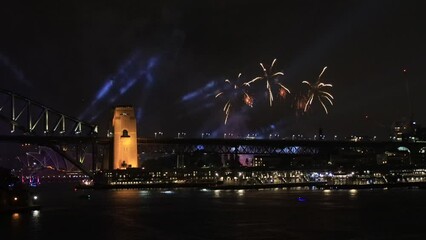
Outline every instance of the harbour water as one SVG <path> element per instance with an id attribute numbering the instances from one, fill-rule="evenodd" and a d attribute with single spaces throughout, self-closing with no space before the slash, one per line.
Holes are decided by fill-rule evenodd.
<path id="1" fill-rule="evenodd" d="M 39 186 L 39 204 L 43 207 L 39 210 L 25 213 L 4 214 L 0 216 L 0 239 L 121 239 L 157 239 L 161 240 L 194 239 L 350 239 L 426 239 L 426 189 L 395 188 L 390 189 L 326 190 L 300 188 L 296 189 L 231 190 L 181 189 L 145 189 L 97 190 L 91 189 L 75 190 L 72 185 L 62 184 L 46 184 Z"/>

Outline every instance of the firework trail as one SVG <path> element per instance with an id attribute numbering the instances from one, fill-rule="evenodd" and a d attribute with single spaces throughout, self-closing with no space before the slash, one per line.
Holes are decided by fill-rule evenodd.
<path id="1" fill-rule="evenodd" d="M 333 87 L 332 84 L 328 84 L 321 82 L 321 78 L 327 68 L 327 66 L 323 68 L 323 69 L 319 76 L 317 81 L 313 84 L 309 83 L 308 81 L 304 81 L 301 83 L 306 84 L 307 84 L 309 88 L 307 100 L 304 108 L 304 112 L 306 112 L 311 106 L 314 99 L 318 99 L 318 100 L 322 106 L 325 111 L 326 114 L 328 114 L 328 110 L 323 100 L 327 100 L 332 106 L 333 104 L 332 100 L 334 100 L 334 98 L 329 92 L 324 90 L 324 88 L 331 87 L 329 88 Z"/>
<path id="2" fill-rule="evenodd" d="M 259 63 L 263 71 L 263 76 L 260 76 L 255 78 L 248 82 L 244 83 L 244 85 L 249 86 L 250 86 L 250 84 L 255 82 L 259 80 L 264 80 L 266 83 L 266 87 L 269 99 L 269 103 L 271 107 L 274 99 L 273 96 L 271 82 L 272 81 L 277 85 L 279 86 L 279 92 L 278 92 L 281 97 L 285 97 L 287 93 L 290 93 L 290 90 L 280 83 L 278 78 L 279 76 L 283 76 L 285 74 L 282 72 L 277 72 L 273 73 L 272 69 L 276 61 L 276 59 L 274 59 L 271 64 L 271 65 L 268 69 L 264 67 L 263 63 Z"/>
<path id="3" fill-rule="evenodd" d="M 244 103 L 248 106 L 252 108 L 254 99 L 242 88 L 237 85 L 241 76 L 241 72 L 239 74 L 234 84 L 230 80 L 226 79 L 225 82 L 232 88 L 228 91 L 222 91 L 215 95 L 215 99 L 216 98 L 223 95 L 227 95 L 228 99 L 225 104 L 223 108 L 223 110 L 225 114 L 225 119 L 224 124 L 226 125 L 230 114 L 231 106 L 234 105 L 235 100 L 240 98 L 242 94 Z"/>

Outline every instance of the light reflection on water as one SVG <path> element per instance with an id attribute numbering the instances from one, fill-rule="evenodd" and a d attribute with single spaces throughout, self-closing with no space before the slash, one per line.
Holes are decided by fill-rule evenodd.
<path id="1" fill-rule="evenodd" d="M 13 213 L 12 216 L 12 221 L 15 221 L 13 222 L 18 221 L 19 221 L 20 217 L 20 213 Z"/>
<path id="2" fill-rule="evenodd" d="M 261 239 L 407 239 L 426 239 L 426 235 L 422 230 L 426 222 L 423 216 L 426 211 L 426 190 L 417 189 L 359 190 L 311 190 L 301 189 L 297 190 L 279 189 L 247 190 L 223 190 L 203 191 L 199 189 L 95 190 L 74 191 L 65 187 L 51 188 L 40 189 L 40 202 L 43 208 L 38 211 L 0 216 L 1 239 L 48 239 L 52 236 L 62 236 L 66 239 L 81 239 L 83 231 L 85 239 Z"/>

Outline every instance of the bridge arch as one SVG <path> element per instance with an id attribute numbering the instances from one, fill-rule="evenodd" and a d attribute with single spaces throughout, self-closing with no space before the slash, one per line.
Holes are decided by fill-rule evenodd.
<path id="1" fill-rule="evenodd" d="M 0 120 L 10 126 L 10 133 L 0 135 L 0 141 L 23 143 L 31 142 L 43 146 L 48 147 L 66 159 L 89 177 L 93 177 L 92 173 L 82 165 L 80 161 L 81 157 L 76 157 L 72 156 L 60 146 L 66 141 L 71 141 L 74 143 L 82 144 L 83 138 L 85 142 L 93 143 L 98 132 L 98 126 L 82 121 L 53 109 L 48 107 L 43 104 L 7 90 L 0 89 Z M 86 140 L 90 137 L 90 141 Z M 57 138 L 52 138 L 54 136 Z"/>

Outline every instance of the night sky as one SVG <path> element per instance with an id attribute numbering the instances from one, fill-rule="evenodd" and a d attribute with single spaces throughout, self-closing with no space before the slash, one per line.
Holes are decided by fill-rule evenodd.
<path id="1" fill-rule="evenodd" d="M 69 115 L 99 125 L 102 135 L 110 127 L 113 107 L 117 105 L 133 105 L 138 117 L 139 137 L 153 137 L 155 131 L 162 131 L 167 136 L 176 136 L 178 132 L 186 132 L 188 136 L 199 137 L 202 132 L 209 132 L 220 137 L 225 131 L 240 134 L 257 133 L 265 136 L 275 132 L 287 137 L 293 134 L 315 135 L 321 127 L 326 135 L 348 136 L 352 134 L 386 136 L 390 133 L 392 122 L 410 117 L 409 105 L 412 105 L 412 115 L 418 123 L 426 125 L 425 62 L 426 54 L 425 1 L 360 0 L 354 1 L 303 0 L 293 1 L 138 1 L 5 1 L 0 4 L 0 87 L 23 95 Z M 225 79 L 235 80 L 241 72 L 241 81 L 246 82 L 263 74 L 259 62 L 269 66 L 276 57 L 274 71 L 285 72 L 279 81 L 292 91 L 283 99 L 275 95 L 272 108 L 267 101 L 265 82 L 257 81 L 247 89 L 254 97 L 254 108 L 243 105 L 242 99 L 236 99 L 226 126 L 222 109 L 227 99 L 215 96 L 218 92 L 226 90 Z M 315 82 L 324 66 L 328 67 L 321 80 L 333 85 L 334 106 L 328 106 L 329 114 L 325 113 L 318 101 L 314 102 L 308 113 L 302 114 L 293 108 L 294 97 L 307 91 L 302 81 Z"/>

